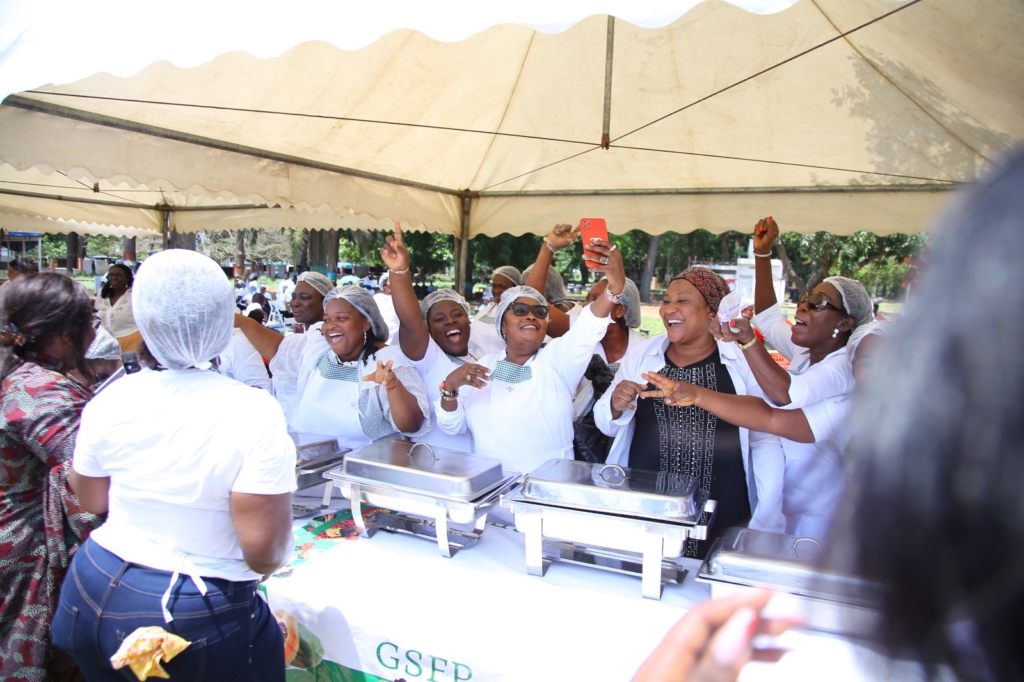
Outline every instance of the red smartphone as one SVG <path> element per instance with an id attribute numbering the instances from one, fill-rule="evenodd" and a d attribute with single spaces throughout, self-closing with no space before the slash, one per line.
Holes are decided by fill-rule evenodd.
<path id="1" fill-rule="evenodd" d="M 586 249 L 592 242 L 591 240 L 597 238 L 607 242 L 609 241 L 609 236 L 605 219 L 595 218 L 583 218 L 580 222 L 581 238 L 584 251 L 585 262 L 588 268 L 598 267 L 602 264 L 590 257 L 594 253 Z"/>

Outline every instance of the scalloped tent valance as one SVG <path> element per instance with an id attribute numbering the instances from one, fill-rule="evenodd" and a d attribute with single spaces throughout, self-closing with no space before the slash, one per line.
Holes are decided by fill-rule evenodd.
<path id="1" fill-rule="evenodd" d="M 648 30 L 602 16 L 592 16 L 559 35 L 545 35 L 516 25 L 499 25 L 459 43 L 441 44 L 413 31 L 396 31 L 360 51 L 343 51 L 323 43 L 305 43 L 272 60 L 232 52 L 191 70 L 160 62 L 125 80 L 102 74 L 69 85 L 44 87 L 9 97 L 0 109 L 0 159 L 21 172 L 36 167 L 75 171 L 85 181 L 127 182 L 217 202 L 232 199 L 255 207 L 231 209 L 237 225 L 266 226 L 262 210 L 291 210 L 307 216 L 388 225 L 395 218 L 413 228 L 470 236 L 546 231 L 554 223 L 602 215 L 615 233 L 745 229 L 770 212 L 789 230 L 912 232 L 924 229 L 951 187 L 974 180 L 1024 136 L 1024 47 L 1024 6 L 1017 0 L 969 3 L 958 0 L 803 0 L 777 15 L 755 16 L 719 0 L 708 0 L 667 27 Z M 182 229 L 215 219 L 198 205 L 174 213 Z"/>

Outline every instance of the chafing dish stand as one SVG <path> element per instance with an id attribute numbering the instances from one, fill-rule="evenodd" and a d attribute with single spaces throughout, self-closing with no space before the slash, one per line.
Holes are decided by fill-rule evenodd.
<path id="1" fill-rule="evenodd" d="M 344 497 L 351 501 L 352 517 L 362 537 L 370 537 L 380 528 L 435 541 L 442 555 L 449 558 L 459 550 L 474 546 L 486 527 L 488 511 L 500 501 L 501 496 L 519 483 L 521 476 L 518 472 L 503 471 L 500 461 L 402 440 L 382 440 L 350 452 L 343 465 L 326 472 L 324 476 L 336 481 Z"/>
<path id="2" fill-rule="evenodd" d="M 641 577 L 641 593 L 645 598 L 660 599 L 663 583 L 680 584 L 687 573 L 679 563 L 688 538 L 704 540 L 713 519 L 716 501 L 705 499 L 695 478 L 687 476 L 670 477 L 652 472 L 633 471 L 614 465 L 604 465 L 566 460 L 550 460 L 527 477 L 523 486 L 503 496 L 502 504 L 514 514 L 516 529 L 526 534 L 526 565 L 528 574 L 543 576 L 552 561 L 562 561 Z M 700 524 L 702 512 L 708 513 L 706 524 Z"/>

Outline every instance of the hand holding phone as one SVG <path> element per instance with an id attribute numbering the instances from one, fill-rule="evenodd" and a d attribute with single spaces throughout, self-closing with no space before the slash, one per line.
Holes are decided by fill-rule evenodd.
<path id="1" fill-rule="evenodd" d="M 590 268 L 596 267 L 601 265 L 600 261 L 596 258 L 594 252 L 590 251 L 587 247 L 592 244 L 594 239 L 600 239 L 606 242 L 610 241 L 605 219 L 595 218 L 583 218 L 580 222 L 580 228 L 582 236 L 583 250 L 586 265 Z"/>

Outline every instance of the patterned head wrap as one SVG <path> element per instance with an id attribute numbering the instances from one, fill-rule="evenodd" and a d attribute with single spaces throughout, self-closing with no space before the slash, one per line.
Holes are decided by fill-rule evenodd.
<path id="1" fill-rule="evenodd" d="M 344 300 L 357 309 L 357 311 L 370 321 L 374 336 L 381 341 L 387 340 L 389 333 L 386 323 L 381 315 L 378 307 L 371 294 L 358 285 L 342 285 L 331 291 L 324 297 L 324 311 L 330 301 L 339 299 Z"/>
<path id="2" fill-rule="evenodd" d="M 308 271 L 298 275 L 297 282 L 305 282 L 325 297 L 334 289 L 334 285 L 328 277 L 314 271 Z"/>
<path id="3" fill-rule="evenodd" d="M 501 266 L 493 270 L 492 276 L 499 275 L 504 277 L 512 281 L 514 286 L 518 286 L 522 284 L 523 276 L 518 269 L 510 265 Z"/>
<path id="4" fill-rule="evenodd" d="M 555 267 L 550 265 L 546 277 L 544 294 L 548 301 L 553 305 L 560 305 L 565 302 L 567 296 L 563 278 Z M 525 283 L 533 269 L 533 264 L 523 271 L 521 280 Z"/>
<path id="5" fill-rule="evenodd" d="M 717 313 L 720 301 L 730 292 L 729 286 L 721 276 L 706 267 L 694 266 L 687 269 L 673 277 L 672 281 L 683 279 L 692 284 L 701 294 L 713 313 Z"/>
<path id="6" fill-rule="evenodd" d="M 873 304 L 870 296 L 865 287 L 859 282 L 849 278 L 834 275 L 823 280 L 833 285 L 840 293 L 845 310 L 855 321 L 855 329 L 860 326 L 872 321 L 873 317 Z"/>
<path id="7" fill-rule="evenodd" d="M 434 305 L 443 301 L 452 301 L 458 303 L 465 311 L 468 317 L 470 313 L 470 308 L 465 299 L 452 289 L 448 288 L 440 288 L 429 294 L 422 300 L 420 306 L 425 321 L 427 321 L 430 309 Z"/>
<path id="8" fill-rule="evenodd" d="M 501 328 L 504 316 L 513 302 L 520 298 L 529 298 L 534 300 L 543 305 L 547 305 L 547 302 L 539 292 L 531 287 L 525 286 L 516 286 L 505 291 L 502 295 L 495 313 L 495 327 L 499 335 L 504 338 Z"/>

